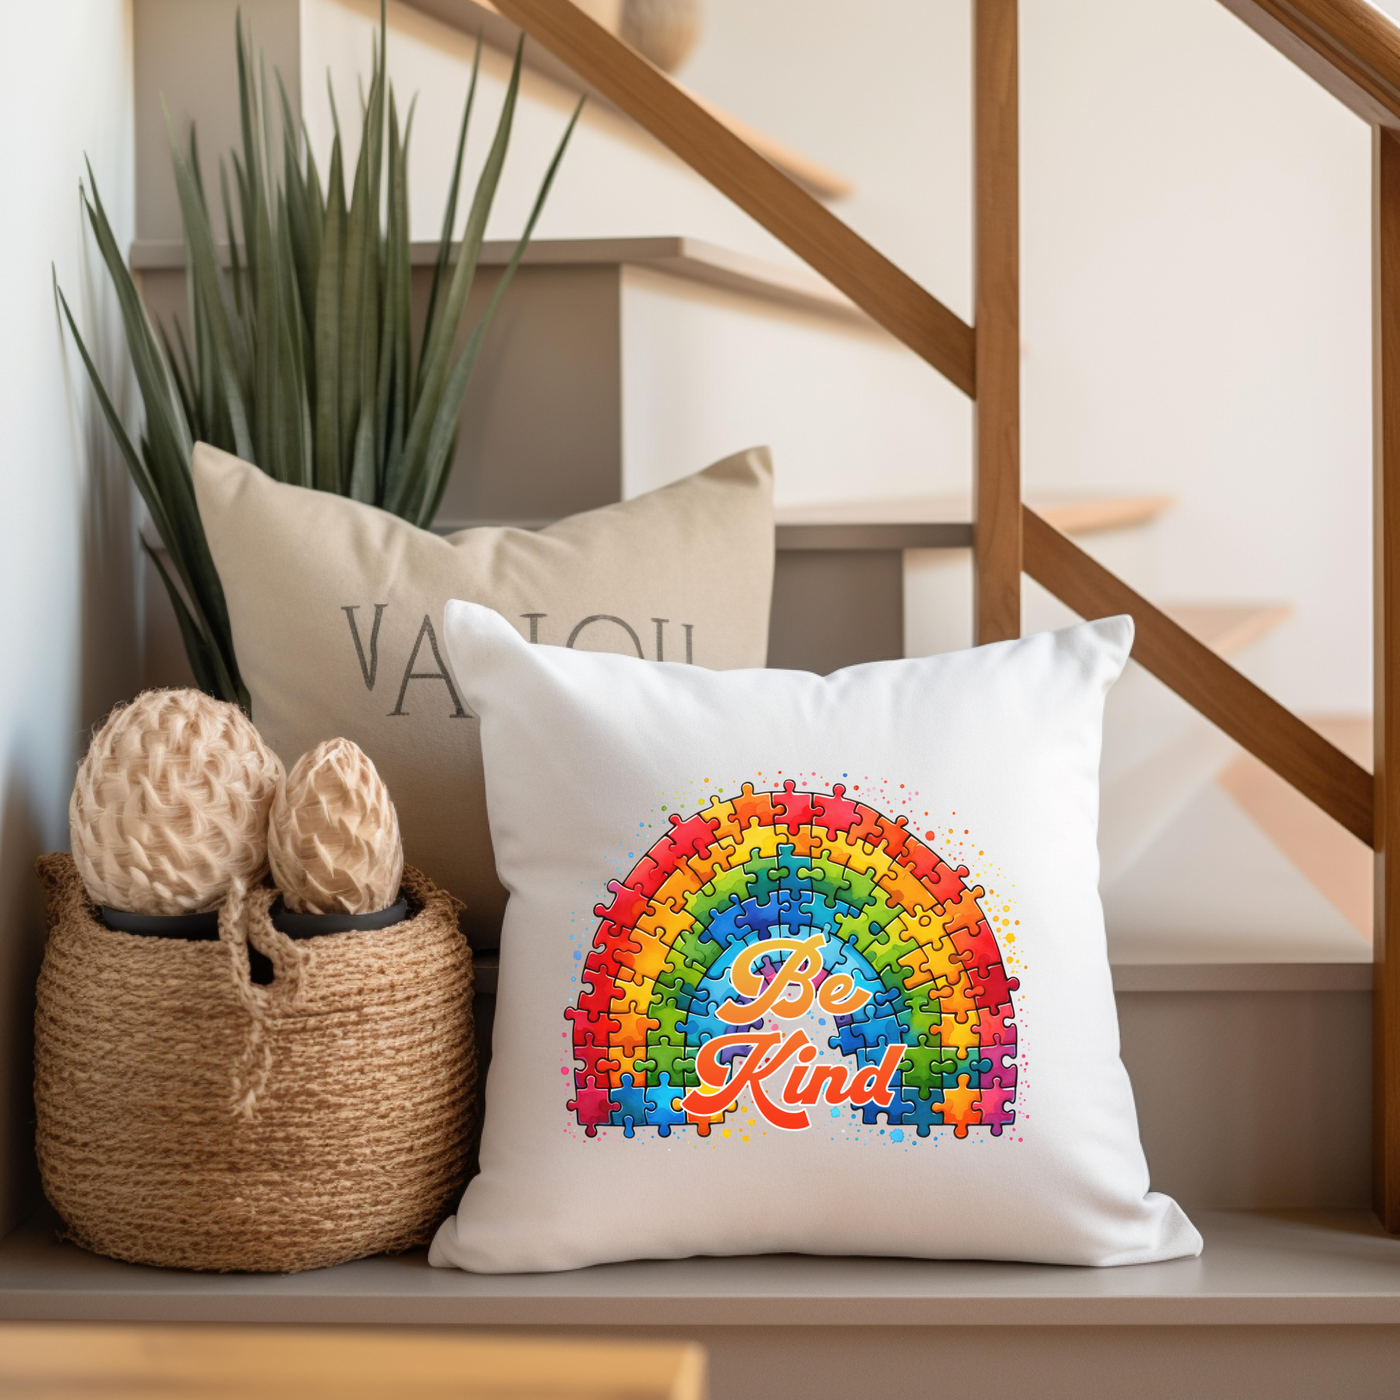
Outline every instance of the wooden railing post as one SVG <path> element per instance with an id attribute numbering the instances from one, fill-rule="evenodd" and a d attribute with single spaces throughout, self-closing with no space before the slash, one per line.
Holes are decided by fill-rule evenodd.
<path id="1" fill-rule="evenodd" d="M 1400 940 L 1392 959 L 1390 932 L 1400 933 L 1400 857 L 1393 870 L 1389 859 L 1391 835 L 1400 832 L 1400 135 L 1377 126 L 1374 137 L 1373 294 L 1374 359 L 1373 413 L 1375 440 L 1374 490 L 1375 652 L 1374 656 L 1375 890 L 1373 1026 L 1374 1164 L 1373 1193 L 1376 1213 L 1387 1230 L 1400 1233 Z M 1392 754 L 1398 771 L 1392 776 Z"/>
<path id="2" fill-rule="evenodd" d="M 1018 106 L 1017 0 L 974 0 L 975 345 L 975 459 L 974 484 L 975 632 L 979 644 L 1019 636 L 1022 556 L 1020 466 Z"/>

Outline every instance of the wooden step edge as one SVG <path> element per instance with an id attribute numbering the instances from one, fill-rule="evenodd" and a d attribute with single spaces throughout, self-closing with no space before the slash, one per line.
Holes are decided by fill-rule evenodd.
<path id="1" fill-rule="evenodd" d="M 958 523 L 970 527 L 973 506 L 966 494 L 931 494 L 918 496 L 794 504 L 777 507 L 775 515 L 780 527 L 807 526 L 858 526 L 885 529 L 897 526 Z M 1173 497 L 1165 495 L 1121 496 L 1080 496 L 1030 497 L 1027 503 L 1052 525 L 1066 533 L 1080 536 L 1112 530 L 1138 528 L 1152 523 L 1175 502 Z"/>
<path id="2" fill-rule="evenodd" d="M 1176 503 L 1171 495 L 1092 497 L 1079 500 L 1038 500 L 1033 496 L 1027 503 L 1048 522 L 1067 535 L 1083 535 L 1112 530 L 1130 528 L 1151 523 Z"/>
<path id="3" fill-rule="evenodd" d="M 1367 1211 L 1189 1211 L 1206 1241 L 1201 1258 L 1103 1269 L 1015 1263 L 783 1255 L 628 1262 L 544 1275 L 481 1275 L 428 1267 L 424 1252 L 377 1258 L 297 1275 L 199 1274 L 122 1264 L 59 1241 L 54 1216 L 47 1212 L 0 1243 L 0 1320 L 479 1326 L 681 1328 L 688 1337 L 707 1327 L 872 1328 L 985 1326 L 990 1316 L 1000 1326 L 1107 1326 L 1400 1324 L 1400 1241 L 1384 1236 Z"/>
<path id="4" fill-rule="evenodd" d="M 701 239 L 677 235 L 550 239 L 533 239 L 522 257 L 523 266 L 621 267 L 648 270 L 760 301 L 794 308 L 866 329 L 875 329 L 869 318 L 838 290 L 803 265 L 784 265 L 734 251 Z M 135 240 L 129 250 L 130 265 L 135 272 L 181 271 L 185 266 L 185 248 L 182 240 Z M 485 269 L 504 267 L 516 253 L 514 240 L 489 240 L 482 245 L 478 265 Z M 415 240 L 410 245 L 410 264 L 415 267 L 432 267 L 439 247 L 435 241 Z M 225 267 L 230 263 L 227 244 L 219 244 L 215 250 Z"/>
<path id="5" fill-rule="evenodd" d="M 1219 655 L 1228 656 L 1238 652 L 1275 629 L 1292 615 L 1292 607 L 1281 603 L 1231 604 L 1178 603 L 1161 605 L 1163 612 Z"/>
<path id="6" fill-rule="evenodd" d="M 763 133 L 705 99 L 687 90 L 710 114 L 818 199 L 829 202 L 846 198 L 854 193 L 853 183 L 824 166 Z M 512 55 L 521 32 L 487 0 L 405 0 L 410 7 L 474 39 L 479 33 L 487 45 Z M 526 43 L 523 64 L 570 91 L 588 95 L 589 101 L 615 112 L 615 107 L 575 74 L 573 70 L 538 43 Z"/>

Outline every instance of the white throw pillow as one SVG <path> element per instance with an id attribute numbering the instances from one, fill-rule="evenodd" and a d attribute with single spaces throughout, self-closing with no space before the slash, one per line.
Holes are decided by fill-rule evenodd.
<path id="1" fill-rule="evenodd" d="M 441 537 L 375 508 L 340 496 L 280 483 L 256 467 L 201 443 L 194 450 L 193 473 L 200 514 L 226 596 L 235 648 L 259 731 L 288 766 L 323 739 L 350 737 L 370 756 L 394 795 L 408 860 L 465 902 L 464 926 L 477 947 L 496 944 L 504 902 L 489 842 L 474 713 L 449 676 L 436 631 L 448 598 L 469 598 L 511 617 L 539 641 L 721 668 L 765 664 L 774 559 L 771 466 L 767 449 L 746 451 L 658 491 L 566 519 L 539 531 L 481 526 Z"/>
<path id="2" fill-rule="evenodd" d="M 627 1258 L 786 1252 L 1009 1259 L 1107 1266 L 1196 1254 L 1201 1238 L 1172 1199 L 1149 1191 L 1130 1084 L 1122 1063 L 1097 879 L 1098 770 L 1104 697 L 1130 652 L 1132 621 L 1123 617 L 955 654 L 856 666 L 829 676 L 761 670 L 717 672 L 527 644 L 509 622 L 482 606 L 448 604 L 446 647 L 465 699 L 480 716 L 489 814 L 500 876 L 509 892 L 479 1174 L 431 1246 L 430 1262 L 488 1272 L 562 1269 Z"/>

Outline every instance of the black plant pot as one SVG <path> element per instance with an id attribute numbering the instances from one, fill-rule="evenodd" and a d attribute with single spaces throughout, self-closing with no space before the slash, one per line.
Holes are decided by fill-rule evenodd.
<path id="1" fill-rule="evenodd" d="M 395 903 L 381 910 L 362 914 L 335 913 L 323 914 L 294 913 L 286 909 L 283 901 L 280 897 L 271 910 L 271 917 L 274 927 L 293 939 L 304 939 L 323 935 L 354 931 L 374 931 L 401 922 L 409 916 L 408 900 L 401 896 Z"/>
<path id="2" fill-rule="evenodd" d="M 410 917 L 409 901 L 401 895 L 395 903 L 381 910 L 363 914 L 299 914 L 286 910 L 280 896 L 270 912 L 274 927 L 289 937 L 298 940 L 351 931 L 370 931 L 388 927 Z M 218 911 L 168 916 L 133 913 L 100 906 L 99 911 L 103 923 L 113 930 L 140 936 L 175 938 L 199 941 L 212 941 L 218 938 Z M 247 948 L 251 980 L 257 985 L 271 985 L 274 973 L 271 960 L 250 944 Z"/>

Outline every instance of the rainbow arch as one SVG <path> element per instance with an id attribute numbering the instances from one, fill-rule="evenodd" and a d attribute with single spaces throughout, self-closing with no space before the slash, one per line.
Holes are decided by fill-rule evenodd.
<path id="1" fill-rule="evenodd" d="M 620 1126 L 628 1137 L 645 1126 L 664 1136 L 689 1125 L 704 1136 L 719 1118 L 699 1117 L 680 1108 L 681 1095 L 698 1084 L 694 1057 L 706 1039 L 735 1030 L 714 1015 L 730 993 L 726 972 L 740 950 L 760 940 L 824 934 L 828 942 L 823 976 L 845 971 L 872 997 L 856 1015 L 835 1017 L 830 1046 L 861 1066 L 875 1062 L 896 1042 L 904 1045 L 890 1106 L 865 1105 L 864 1122 L 907 1126 L 926 1137 L 933 1126 L 951 1126 L 958 1138 L 979 1127 L 998 1135 L 1013 1121 L 1016 1078 L 1015 978 L 1007 977 L 996 938 L 978 902 L 986 891 L 966 884 L 967 868 L 951 866 L 905 825 L 848 796 L 840 783 L 827 792 L 800 792 L 790 780 L 779 790 L 757 792 L 747 782 L 733 798 L 717 798 L 687 818 L 672 813 L 669 828 L 621 882 L 609 881 L 611 903 L 594 907 L 600 922 L 579 979 L 583 989 L 564 1015 L 572 1022 L 576 1085 L 568 1106 L 590 1137 L 602 1126 Z"/>

